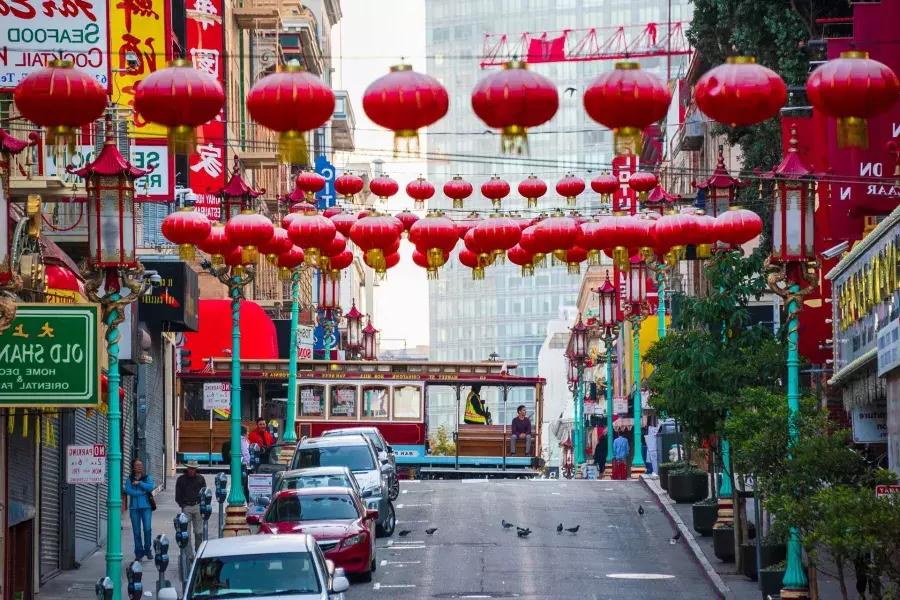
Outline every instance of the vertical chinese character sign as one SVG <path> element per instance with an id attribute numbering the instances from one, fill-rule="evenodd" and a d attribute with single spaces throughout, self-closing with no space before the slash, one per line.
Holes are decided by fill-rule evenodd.
<path id="1" fill-rule="evenodd" d="M 222 55 L 224 44 L 224 31 L 222 21 L 224 11 L 223 0 L 187 0 L 186 13 L 186 29 L 187 59 L 191 61 L 195 69 L 203 71 L 214 77 L 225 87 Z M 197 195 L 214 194 L 224 185 L 226 176 L 225 135 L 225 107 L 218 117 L 212 121 L 199 128 L 196 152 L 189 156 L 189 186 Z"/>

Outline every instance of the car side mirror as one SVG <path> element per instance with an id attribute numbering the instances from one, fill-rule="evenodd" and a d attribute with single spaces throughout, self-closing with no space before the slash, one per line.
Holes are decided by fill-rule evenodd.
<path id="1" fill-rule="evenodd" d="M 332 580 L 331 587 L 331 591 L 334 593 L 342 593 L 348 590 L 350 586 L 349 581 L 345 575 L 335 575 Z M 339 571 L 343 571 L 341 568 Z"/>
<path id="2" fill-rule="evenodd" d="M 248 514 L 246 518 L 247 525 L 255 525 L 257 526 L 261 524 L 261 519 L 260 515 Z"/>
<path id="3" fill-rule="evenodd" d="M 366 518 L 375 521 L 377 521 L 379 516 L 379 511 L 376 509 L 367 509 L 366 512 Z"/>

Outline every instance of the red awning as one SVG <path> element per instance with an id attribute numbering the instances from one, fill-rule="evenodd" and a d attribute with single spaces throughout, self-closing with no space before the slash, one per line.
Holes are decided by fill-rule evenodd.
<path id="1" fill-rule="evenodd" d="M 190 370 L 201 370 L 206 366 L 209 358 L 231 356 L 232 335 L 231 300 L 207 299 L 200 299 L 198 308 L 199 324 L 198 332 L 185 332 L 184 349 L 190 351 Z M 240 311 L 241 359 L 277 359 L 279 355 L 275 326 L 271 319 L 259 305 L 250 301 L 242 301 Z"/>
<path id="2" fill-rule="evenodd" d="M 83 296 L 85 295 L 84 284 L 72 270 L 65 266 L 50 264 L 45 266 L 46 287 L 61 290 L 68 290 L 78 292 Z"/>

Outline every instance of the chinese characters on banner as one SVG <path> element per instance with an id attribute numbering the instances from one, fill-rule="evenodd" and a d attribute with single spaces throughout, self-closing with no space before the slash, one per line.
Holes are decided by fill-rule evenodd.
<path id="1" fill-rule="evenodd" d="M 223 0 L 187 0 L 186 15 L 187 59 L 191 61 L 195 69 L 202 71 L 214 77 L 224 86 L 224 64 L 222 57 L 224 42 L 224 34 L 222 19 L 224 11 Z M 199 128 L 196 152 L 189 156 L 188 185 L 194 193 L 203 196 L 216 193 L 224 185 L 226 177 L 225 126 L 225 108 L 219 115 L 213 120 Z"/>
<path id="2" fill-rule="evenodd" d="M 13 90 L 22 79 L 59 58 L 73 62 L 74 66 L 93 77 L 105 88 L 109 87 L 110 63 L 108 59 L 109 40 L 107 24 L 108 20 L 108 3 L 104 0 L 17 0 L 13 2 L 0 1 L 0 90 Z"/>

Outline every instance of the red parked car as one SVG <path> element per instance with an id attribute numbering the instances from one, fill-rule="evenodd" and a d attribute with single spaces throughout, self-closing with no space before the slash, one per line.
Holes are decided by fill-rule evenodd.
<path id="1" fill-rule="evenodd" d="M 364 581 L 370 581 L 377 565 L 375 553 L 375 529 L 378 516 L 378 510 L 367 510 L 360 498 L 352 489 L 339 487 L 323 487 L 281 490 L 276 494 L 262 517 L 248 516 L 248 522 L 259 525 L 259 534 L 278 534 L 305 533 L 314 537 L 325 556 L 349 574 L 358 575 Z"/>

